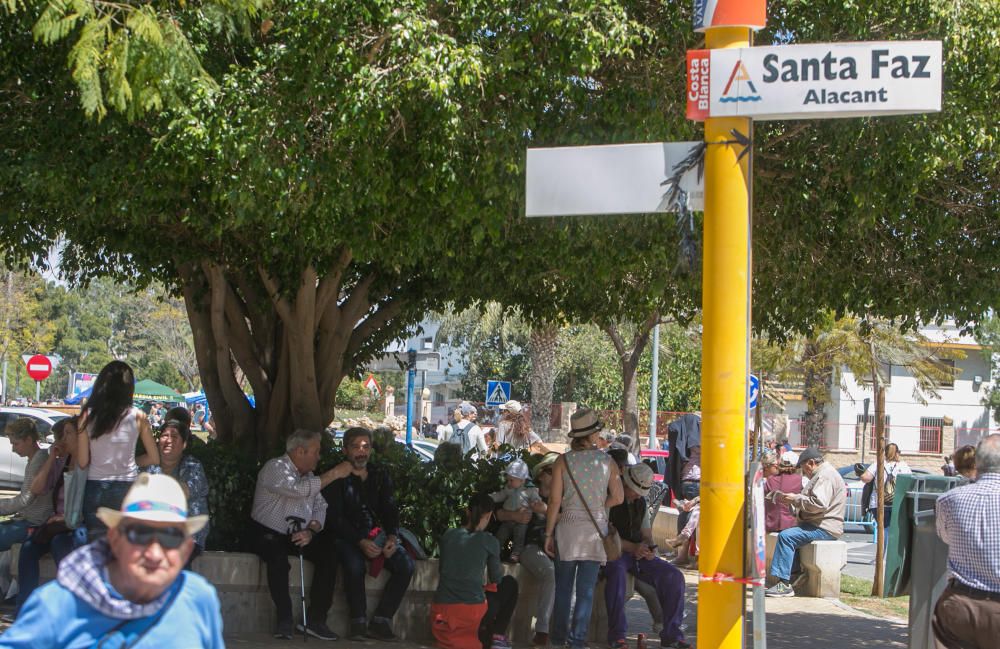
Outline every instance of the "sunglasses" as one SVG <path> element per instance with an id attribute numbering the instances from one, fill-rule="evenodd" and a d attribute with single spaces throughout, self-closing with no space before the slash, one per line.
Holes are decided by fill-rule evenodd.
<path id="1" fill-rule="evenodd" d="M 156 541 L 165 549 L 178 549 L 187 537 L 184 529 L 176 527 L 157 528 L 139 524 L 141 525 L 129 525 L 124 531 L 125 536 L 129 543 L 139 546 L 147 546 Z"/>

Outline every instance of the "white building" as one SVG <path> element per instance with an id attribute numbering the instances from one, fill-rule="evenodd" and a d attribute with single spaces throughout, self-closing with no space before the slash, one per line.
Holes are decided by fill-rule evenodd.
<path id="1" fill-rule="evenodd" d="M 890 366 L 890 382 L 886 389 L 885 415 L 888 440 L 898 444 L 904 454 L 924 455 L 936 462 L 962 445 L 975 443 L 986 434 L 1000 432 L 1000 428 L 992 421 L 990 411 L 982 402 L 987 390 L 994 385 L 998 377 L 991 376 L 991 368 L 982 348 L 973 337 L 961 335 L 956 327 L 947 325 L 921 327 L 921 332 L 935 347 L 965 353 L 965 358 L 943 361 L 954 366 L 957 374 L 953 382 L 938 387 L 939 398 L 929 397 L 926 404 L 920 402 L 916 395 L 916 381 L 904 367 Z M 870 385 L 860 385 L 848 368 L 841 368 L 831 387 L 831 402 L 826 406 L 827 424 L 825 434 L 825 446 L 829 451 L 860 452 L 863 433 L 869 449 L 874 449 L 874 395 Z M 806 410 L 806 403 L 801 397 L 787 400 L 785 411 L 789 419 L 789 439 L 793 446 L 801 445 L 801 420 Z M 864 399 L 869 399 L 867 432 L 864 425 Z M 954 436 L 950 432 L 949 425 L 954 427 Z"/>

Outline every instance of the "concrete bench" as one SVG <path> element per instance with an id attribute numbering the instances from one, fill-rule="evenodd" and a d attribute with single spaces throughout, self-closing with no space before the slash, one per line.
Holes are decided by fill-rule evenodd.
<path id="1" fill-rule="evenodd" d="M 243 632 L 269 633 L 273 631 L 276 613 L 267 588 L 266 568 L 255 554 L 208 551 L 202 554 L 193 563 L 192 569 L 203 576 L 215 586 L 219 596 L 225 629 Z M 401 639 L 412 642 L 433 642 L 429 621 L 432 599 L 438 583 L 438 560 L 415 561 L 415 571 L 408 591 L 394 620 L 394 630 Z M 538 587 L 533 577 L 517 565 L 504 564 L 505 572 L 515 577 L 519 585 L 519 601 L 511 626 L 511 641 L 523 644 L 529 643 L 533 637 Z M 600 580 L 595 588 L 592 620 L 589 630 L 590 641 L 603 644 L 606 640 L 607 616 L 604 604 L 604 580 Z M 349 618 L 342 578 L 338 575 L 333 604 L 327 618 L 328 625 L 339 633 L 347 633 Z M 375 608 L 390 574 L 385 570 L 378 578 L 366 577 L 366 590 L 369 615 Z M 296 617 L 301 609 L 298 558 L 290 555 L 289 590 Z M 41 583 L 55 578 L 55 564 L 48 554 L 42 560 L 40 566 Z M 312 565 L 305 560 L 304 571 L 307 600 L 312 579 Z M 12 567 L 16 574 L 18 545 L 12 548 Z M 630 593 L 633 586 L 631 575 L 627 588 Z"/>
<path id="2" fill-rule="evenodd" d="M 678 533 L 677 527 L 679 515 L 678 510 L 672 507 L 660 506 L 659 512 L 655 517 L 653 521 L 653 541 L 663 547 L 666 541 L 674 539 Z"/>
<path id="3" fill-rule="evenodd" d="M 796 595 L 810 597 L 825 597 L 840 598 L 841 571 L 847 564 L 847 545 L 844 541 L 834 540 L 832 541 L 813 541 L 798 550 L 800 564 L 804 577 L 796 589 Z M 766 554 L 768 567 L 770 566 L 778 536 L 778 533 L 768 533 L 766 540 Z M 768 574 L 767 585 L 772 586 L 775 580 Z"/>

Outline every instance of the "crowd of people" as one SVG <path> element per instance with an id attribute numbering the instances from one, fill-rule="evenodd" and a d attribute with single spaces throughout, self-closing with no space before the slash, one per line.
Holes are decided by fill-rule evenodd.
<path id="1" fill-rule="evenodd" d="M 437 644 L 444 649 L 510 649 L 509 629 L 517 605 L 531 607 L 535 624 L 532 646 L 586 647 L 598 579 L 603 576 L 608 645 L 615 649 L 627 647 L 628 575 L 650 606 L 663 649 L 684 649 L 685 580 L 678 567 L 696 550 L 701 474 L 701 420 L 693 414 L 670 423 L 666 480 L 678 497 L 677 560 L 666 561 L 652 536 L 651 511 L 660 503 L 652 469 L 629 454 L 629 440 L 605 430 L 596 412 L 582 408 L 571 417 L 567 452 L 551 453 L 531 430 L 520 402 L 507 402 L 492 442 L 476 423 L 476 407 L 461 403 L 442 441 L 484 458 L 504 445 L 526 452 L 505 464 L 503 489 L 476 494 L 462 504 L 462 525 L 442 533 L 438 581 L 428 621 Z M 0 639 L 0 647 L 89 644 L 222 646 L 220 604 L 212 586 L 185 570 L 204 548 L 208 530 L 208 479 L 201 464 L 186 452 L 191 436 L 191 413 L 182 407 L 155 414 L 160 423 L 155 433 L 147 415 L 132 405 L 134 378 L 128 365 L 116 360 L 103 369 L 81 414 L 53 426 L 54 444 L 43 450 L 31 419 L 16 420 L 6 428 L 15 452 L 28 460 L 24 483 L 18 495 L 0 502 L 0 513 L 15 515 L 0 525 L 0 551 L 21 543 L 17 621 Z M 396 640 L 393 620 L 407 593 L 421 549 L 402 526 L 391 475 L 373 454 L 379 441 L 374 431 L 356 426 L 343 433 L 343 461 L 317 475 L 323 433 L 298 429 L 287 438 L 284 454 L 266 462 L 257 477 L 248 534 L 254 551 L 262 558 L 276 615 L 275 638 L 291 639 L 297 631 L 325 641 L 340 638 L 326 623 L 340 571 L 350 619 L 345 632 L 351 640 Z M 934 629 L 941 646 L 988 646 L 1000 615 L 1000 435 L 990 435 L 975 449 L 956 452 L 956 465 L 967 483 L 940 497 L 937 530 L 949 547 L 950 582 L 935 611 Z M 814 540 L 837 539 L 843 532 L 846 491 L 841 474 L 813 447 L 798 454 L 778 447 L 764 453 L 766 530 L 779 533 L 769 572 L 774 581 L 766 596 L 793 596 L 798 548 Z M 289 587 L 290 557 L 312 562 L 314 572 L 308 601 L 302 584 L 302 616 L 297 625 Z M 886 445 L 880 481 L 889 491 L 897 476 L 911 472 L 894 444 Z M 537 586 L 532 602 L 519 601 L 521 588 L 515 576 L 503 574 L 502 561 L 518 564 Z M 866 486 L 865 505 L 876 509 L 877 465 L 856 467 Z M 57 580 L 39 588 L 39 559 L 50 552 L 58 566 Z M 365 576 L 390 575 L 370 616 Z M 180 629 L 168 622 L 179 615 L 198 622 Z"/>

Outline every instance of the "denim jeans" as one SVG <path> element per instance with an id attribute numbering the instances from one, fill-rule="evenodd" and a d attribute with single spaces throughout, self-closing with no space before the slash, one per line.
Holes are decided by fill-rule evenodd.
<path id="1" fill-rule="evenodd" d="M 38 586 L 39 580 L 39 561 L 45 554 L 51 552 L 57 568 L 61 560 L 77 547 L 86 542 L 85 535 L 79 535 L 74 531 L 69 531 L 53 536 L 47 543 L 39 543 L 29 538 L 22 544 L 18 560 L 18 571 L 19 591 L 17 595 L 17 609 L 19 610 L 30 595 Z"/>
<path id="2" fill-rule="evenodd" d="M 357 543 L 336 537 L 333 541 L 335 550 L 344 571 L 343 585 L 348 604 L 349 614 L 352 621 L 367 620 L 365 577 L 368 571 L 368 560 L 362 552 Z M 378 605 L 374 612 L 373 616 L 391 620 L 398 609 L 407 590 L 414 571 L 414 564 L 412 559 L 400 544 L 395 553 L 384 561 L 384 568 L 391 573 Z"/>
<path id="3" fill-rule="evenodd" d="M 555 560 L 556 597 L 554 602 L 550 636 L 553 646 L 560 646 L 567 642 L 574 648 L 586 647 L 589 624 L 592 610 L 594 591 L 601 563 L 594 561 L 567 561 Z M 572 613 L 572 622 L 570 618 L 570 601 L 575 582 L 576 601 Z"/>
<path id="4" fill-rule="evenodd" d="M 7 551 L 15 544 L 24 542 L 28 537 L 28 533 L 29 525 L 28 521 L 21 519 L 15 519 L 0 524 L 0 551 Z"/>
<path id="5" fill-rule="evenodd" d="M 129 481 L 95 480 L 88 480 L 85 489 L 82 508 L 83 522 L 87 529 L 88 537 L 91 541 L 102 537 L 106 534 L 107 528 L 96 514 L 98 507 L 106 507 L 113 510 L 119 510 L 126 494 L 133 484 Z"/>
<path id="6" fill-rule="evenodd" d="M 812 541 L 819 540 L 833 540 L 835 537 L 829 533 L 813 525 L 801 523 L 798 526 L 786 529 L 779 533 L 770 568 L 771 575 L 786 582 L 790 580 L 792 565 L 797 549 Z"/>

